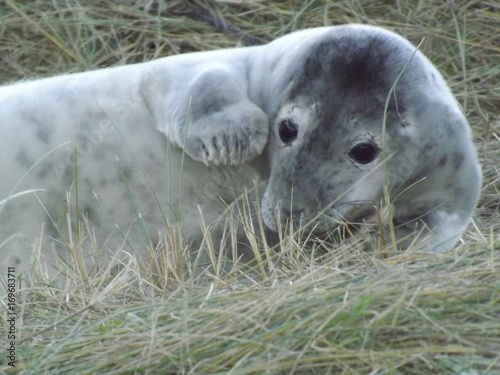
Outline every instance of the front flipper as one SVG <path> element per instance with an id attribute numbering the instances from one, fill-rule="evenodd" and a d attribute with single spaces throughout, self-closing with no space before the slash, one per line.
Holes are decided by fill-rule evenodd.
<path id="1" fill-rule="evenodd" d="M 406 248 L 417 239 L 421 240 L 427 236 L 423 249 L 438 252 L 449 250 L 453 248 L 468 225 L 477 202 L 481 184 L 481 174 L 479 166 L 471 159 L 469 165 L 465 166 L 459 171 L 455 171 L 455 180 L 442 171 L 437 170 L 429 174 L 429 178 L 414 186 L 415 190 L 409 189 L 395 201 L 395 209 L 393 223 L 399 247 Z M 446 181 L 453 182 L 446 185 Z M 386 234 L 390 231 L 387 227 Z"/>
<path id="2" fill-rule="evenodd" d="M 180 120 L 178 139 L 180 145 L 189 156 L 206 164 L 212 163 L 216 165 L 239 165 L 261 153 L 267 141 L 269 128 L 268 119 L 264 112 L 256 105 L 249 100 L 241 86 L 231 74 L 224 69 L 216 68 L 204 72 L 195 78 L 189 85 L 186 97 L 186 116 Z"/>
<path id="3" fill-rule="evenodd" d="M 436 252 L 446 251 L 452 249 L 458 241 L 462 233 L 468 225 L 468 219 L 454 213 L 449 213 L 442 210 L 436 210 L 429 213 L 416 214 L 415 217 L 405 217 L 394 218 L 393 223 L 395 233 L 398 240 L 398 248 L 405 249 L 417 240 L 419 242 L 423 241 L 420 246 L 424 246 L 420 249 Z M 390 238 L 389 227 L 386 230 L 386 239 Z"/>

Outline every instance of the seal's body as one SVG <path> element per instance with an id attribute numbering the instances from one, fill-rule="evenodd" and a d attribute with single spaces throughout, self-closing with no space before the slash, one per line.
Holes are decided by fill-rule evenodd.
<path id="1" fill-rule="evenodd" d="M 180 223 L 187 238 L 200 237 L 200 209 L 207 223 L 213 223 L 224 210 L 222 202 L 230 203 L 257 181 L 267 181 L 261 202 L 263 221 L 273 231 L 280 220 L 316 221 L 319 232 L 331 230 L 340 221 L 360 221 L 373 214 L 373 208 L 383 196 L 384 186 L 392 199 L 394 224 L 402 246 L 411 241 L 412 234 L 426 226 L 433 234 L 426 247 L 435 250 L 452 248 L 468 222 L 478 199 L 481 175 L 469 128 L 446 84 L 432 64 L 407 41 L 393 33 L 374 27 L 352 25 L 305 30 L 282 37 L 268 45 L 179 55 L 145 63 L 62 76 L 0 87 L 0 247 L 2 265 L 27 267 L 34 240 L 41 235 L 43 249 L 69 238 L 67 213 L 84 212 L 99 241 L 91 242 L 115 250 L 124 245 L 138 252 L 173 223 Z"/>

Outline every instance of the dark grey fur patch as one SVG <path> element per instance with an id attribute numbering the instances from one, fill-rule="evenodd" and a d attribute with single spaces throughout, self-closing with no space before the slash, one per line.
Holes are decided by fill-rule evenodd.
<path id="1" fill-rule="evenodd" d="M 39 124 L 37 124 L 36 132 L 35 133 L 37 138 L 42 142 L 46 144 L 48 143 L 51 136 L 51 132 L 49 129 L 49 128 L 44 127 Z"/>
<path id="2" fill-rule="evenodd" d="M 55 239 L 60 239 L 61 237 L 60 233 L 58 230 L 54 225 L 59 225 L 57 218 L 58 217 L 54 218 L 56 220 L 55 224 L 51 219 L 51 218 L 47 216 L 45 222 L 44 230 L 47 237 Z M 64 227 L 60 229 L 63 234 L 65 232 Z"/>
<path id="3" fill-rule="evenodd" d="M 67 165 L 66 165 L 62 174 L 62 179 L 64 186 L 70 186 L 74 180 L 75 178 L 75 171 L 73 166 Z"/>
<path id="4" fill-rule="evenodd" d="M 122 163 L 121 164 L 120 169 L 121 167 L 120 180 L 123 184 L 124 183 L 128 184 L 132 182 L 134 178 L 134 170 L 133 168 Z"/>
<path id="5" fill-rule="evenodd" d="M 40 169 L 37 173 L 37 178 L 43 181 L 46 180 L 49 175 L 53 173 L 54 169 L 54 168 L 53 164 L 47 164 L 49 165 L 45 165 L 42 167 Z"/>
<path id="6" fill-rule="evenodd" d="M 438 164 L 437 162 L 438 167 L 442 167 L 446 164 L 448 159 L 447 155 L 444 156 L 443 156 L 439 159 Z"/>
<path id="7" fill-rule="evenodd" d="M 89 221 L 93 223 L 92 224 L 97 226 L 100 225 L 99 218 L 100 217 L 98 213 L 96 212 L 95 205 L 89 204 L 90 205 L 86 205 L 83 209 L 83 212 L 86 217 L 88 217 Z"/>
<path id="8" fill-rule="evenodd" d="M 386 96 L 397 77 L 411 56 L 412 52 L 406 45 L 388 39 L 387 35 L 383 35 L 366 31 L 361 31 L 355 34 L 343 33 L 325 38 L 311 48 L 298 72 L 291 72 L 293 85 L 290 94 L 292 100 L 302 93 L 320 92 L 324 96 L 332 99 L 340 96 L 344 98 L 355 96 L 358 98 L 370 96 L 373 100 L 375 93 L 382 97 Z M 404 112 L 404 99 L 398 94 L 398 108 L 399 112 Z M 316 85 L 321 86 L 321 90 L 313 89 Z M 393 102 L 393 110 L 396 110 Z"/>
<path id="9" fill-rule="evenodd" d="M 461 152 L 456 152 L 453 157 L 453 167 L 455 171 L 461 169 L 465 158 L 463 153 Z"/>
<path id="10" fill-rule="evenodd" d="M 459 197 L 460 197 L 464 196 L 465 192 L 464 194 L 464 189 L 463 189 L 459 187 L 455 187 L 453 190 L 454 198 Z"/>
<path id="11" fill-rule="evenodd" d="M 34 114 L 27 112 L 21 114 L 23 118 L 35 128 L 34 130 L 36 138 L 45 144 L 48 144 L 50 139 L 52 135 L 52 131 L 49 127 L 45 126 L 37 120 Z"/>
<path id="12" fill-rule="evenodd" d="M 28 156 L 28 155 L 25 150 L 21 151 L 15 156 L 15 160 L 18 162 L 21 167 L 26 168 L 26 169 L 31 167 L 34 164 L 34 160 Z"/>

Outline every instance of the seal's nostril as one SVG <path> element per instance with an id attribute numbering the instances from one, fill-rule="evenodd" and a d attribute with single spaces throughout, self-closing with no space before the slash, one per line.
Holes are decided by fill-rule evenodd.
<path id="1" fill-rule="evenodd" d="M 304 209 L 300 208 L 294 208 L 292 207 L 291 209 L 282 207 L 280 213 L 283 219 L 291 218 L 295 220 L 300 219 L 304 212 Z"/>
<path id="2" fill-rule="evenodd" d="M 281 214 L 283 218 L 287 218 L 290 217 L 291 213 L 291 211 L 289 209 L 285 208 L 282 207 L 281 210 L 280 214 Z"/>

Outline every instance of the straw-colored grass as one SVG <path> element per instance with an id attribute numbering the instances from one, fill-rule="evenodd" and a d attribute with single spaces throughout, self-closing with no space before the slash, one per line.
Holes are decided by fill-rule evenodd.
<path id="1" fill-rule="evenodd" d="M 421 48 L 445 76 L 470 121 L 484 172 L 484 188 L 476 216 L 458 248 L 445 254 L 425 254 L 414 250 L 388 255 L 367 232 L 346 240 L 303 245 L 298 236 L 283 238 L 276 252 L 256 242 L 252 245 L 260 257 L 250 266 L 236 263 L 224 268 L 215 251 L 208 254 L 213 267 L 201 275 L 194 271 L 193 261 L 183 253 L 184 242 L 173 233 L 164 246 L 170 250 L 154 254 L 155 263 L 149 266 L 132 257 L 115 274 L 110 267 L 87 275 L 76 250 L 73 272 L 59 282 L 47 279 L 35 268 L 31 280 L 17 282 L 16 368 L 7 364 L 7 331 L 0 327 L 0 374 L 202 374 L 206 373 L 255 374 L 500 374 L 500 25 L 499 6 L 492 1 L 344 1 L 136 1 L 34 0 L 29 2 L 10 0 L 0 2 L 0 82 L 144 61 L 171 54 L 235 46 L 242 37 L 244 42 L 267 41 L 295 29 L 355 22 L 387 26 L 417 44 L 425 37 Z M 5 281 L 3 277 L 0 293 L 2 327 L 7 327 Z M 374 252 L 363 252 L 369 243 Z"/>

